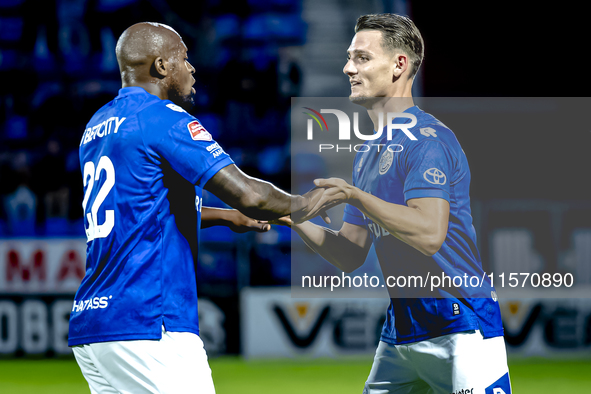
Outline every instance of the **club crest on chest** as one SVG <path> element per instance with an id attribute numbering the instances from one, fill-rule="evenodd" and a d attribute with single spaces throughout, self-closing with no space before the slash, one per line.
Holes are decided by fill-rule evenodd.
<path id="1" fill-rule="evenodd" d="M 392 164 L 393 160 L 393 152 L 387 149 L 385 149 L 380 158 L 378 167 L 379 169 L 379 173 L 380 175 L 384 175 L 390 168 Z"/>

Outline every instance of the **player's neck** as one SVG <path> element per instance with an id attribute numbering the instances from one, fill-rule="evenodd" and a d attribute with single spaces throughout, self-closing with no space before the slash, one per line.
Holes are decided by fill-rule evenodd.
<path id="1" fill-rule="evenodd" d="M 414 102 L 412 96 L 404 97 L 395 97 L 385 97 L 374 102 L 370 109 L 368 107 L 368 114 L 374 125 L 374 130 L 377 131 L 384 127 L 387 120 L 387 113 L 399 113 L 403 112 L 407 109 L 414 106 Z M 383 114 L 382 122 L 380 122 L 380 114 Z"/>
<path id="2" fill-rule="evenodd" d="M 145 82 L 133 81 L 134 82 L 123 83 L 122 86 L 123 88 L 130 87 L 138 87 L 142 88 L 151 94 L 158 97 L 163 100 L 168 99 L 168 93 L 158 85 L 149 82 Z"/>

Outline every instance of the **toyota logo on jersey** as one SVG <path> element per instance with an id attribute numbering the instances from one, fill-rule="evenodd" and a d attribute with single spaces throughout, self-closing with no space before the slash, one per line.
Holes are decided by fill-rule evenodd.
<path id="1" fill-rule="evenodd" d="M 440 170 L 436 168 L 430 168 L 424 172 L 423 176 L 426 181 L 432 184 L 439 185 L 444 185 L 446 182 L 446 175 Z"/>

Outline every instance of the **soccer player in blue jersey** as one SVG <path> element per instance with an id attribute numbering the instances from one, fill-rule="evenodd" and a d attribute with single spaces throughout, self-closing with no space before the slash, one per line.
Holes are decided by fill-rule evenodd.
<path id="1" fill-rule="evenodd" d="M 423 39 L 411 19 L 393 14 L 364 15 L 358 19 L 344 70 L 351 84 L 350 100 L 366 108 L 376 130 L 381 130 L 379 115 L 391 112 L 414 116 L 417 123 L 408 129 L 414 138 L 398 130 L 389 141 L 385 130 L 380 138 L 367 142 L 367 149 L 360 149 L 354 160 L 352 184 L 337 178 L 315 180 L 316 186 L 326 190 L 310 214 L 345 202 L 344 224 L 338 232 L 307 222 L 295 224 L 285 217 L 279 224 L 289 224 L 310 247 L 338 268 L 349 273 L 362 265 L 373 242 L 385 278 L 391 275 L 422 276 L 439 272 L 451 277 L 468 275 L 482 277 L 484 273 L 476 243 L 469 198 L 470 172 L 465 154 L 452 131 L 435 118 L 414 105 L 411 91 L 414 78 L 423 59 Z M 390 288 L 391 300 L 372 368 L 363 393 L 434 393 L 507 394 L 511 393 L 500 312 L 495 293 L 489 282 L 474 290 L 470 286 L 437 288 L 430 295 L 417 288 Z"/>
<path id="2" fill-rule="evenodd" d="M 118 96 L 95 113 L 84 130 L 79 149 L 84 188 L 83 206 L 87 239 L 86 274 L 76 295 L 70 317 L 69 343 L 93 393 L 214 393 L 214 387 L 203 344 L 199 336 L 195 267 L 188 241 L 178 230 L 172 210 L 164 168 L 171 168 L 194 186 L 194 198 L 198 228 L 224 224 L 237 231 L 264 230 L 266 225 L 249 218 L 272 219 L 294 212 L 304 212 L 324 191 L 315 191 L 303 196 L 290 195 L 261 180 L 249 177 L 241 172 L 198 120 L 185 111 L 192 103 L 195 70 L 187 60 L 187 48 L 179 35 L 168 26 L 152 23 L 140 23 L 130 27 L 119 38 L 116 49 L 123 85 Z M 203 208 L 201 198 L 204 187 L 239 211 Z"/>

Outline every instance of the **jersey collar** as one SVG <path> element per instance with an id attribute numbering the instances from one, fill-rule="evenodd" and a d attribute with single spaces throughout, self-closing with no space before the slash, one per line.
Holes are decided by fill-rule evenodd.
<path id="1" fill-rule="evenodd" d="M 145 89 L 140 87 L 133 86 L 131 87 L 127 87 L 119 89 L 119 93 L 118 97 L 123 97 L 134 94 L 148 94 L 148 93 Z"/>

